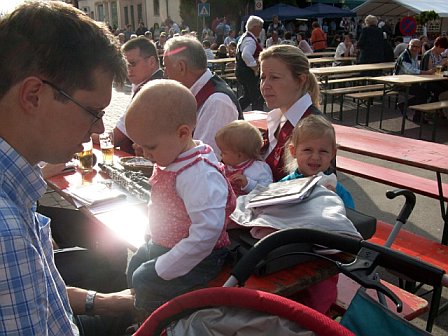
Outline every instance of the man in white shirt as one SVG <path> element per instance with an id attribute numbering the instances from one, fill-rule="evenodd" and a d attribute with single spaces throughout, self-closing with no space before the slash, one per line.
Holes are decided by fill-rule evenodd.
<path id="1" fill-rule="evenodd" d="M 225 81 L 216 75 L 213 75 L 207 67 L 207 59 L 203 48 L 201 44 L 197 39 L 186 36 L 180 36 L 168 40 L 165 46 L 164 58 L 165 72 L 168 78 L 176 80 L 188 88 L 195 95 L 197 102 L 197 123 L 194 131 L 193 138 L 197 140 L 201 140 L 212 147 L 219 159 L 220 157 L 220 151 L 215 142 L 215 135 L 218 130 L 232 121 L 243 118 L 241 109 L 237 99 L 234 93 Z"/>
<path id="2" fill-rule="evenodd" d="M 339 44 L 335 52 L 335 59 L 342 57 L 347 57 L 354 56 L 355 54 L 355 49 L 352 40 L 353 39 L 352 34 L 346 34 L 344 37 L 344 41 L 340 43 Z M 339 61 L 335 61 L 334 63 L 333 61 L 333 66 L 337 66 L 342 64 L 343 63 Z"/>
<path id="3" fill-rule="evenodd" d="M 257 16 L 250 16 L 246 24 L 246 31 L 240 38 L 237 45 L 236 60 L 236 68 L 235 73 L 238 80 L 242 85 L 244 90 L 243 94 L 239 99 L 240 106 L 244 111 L 250 104 L 252 109 L 253 110 L 263 110 L 264 105 L 264 101 L 261 95 L 259 85 L 259 71 L 258 56 L 262 50 L 262 48 L 257 39 L 263 27 L 263 19 Z"/>
<path id="4" fill-rule="evenodd" d="M 270 36 L 266 41 L 266 46 L 267 48 L 273 45 L 276 45 L 281 44 L 281 40 L 279 39 L 279 35 L 277 31 L 273 30 L 271 34 L 271 38 Z"/>

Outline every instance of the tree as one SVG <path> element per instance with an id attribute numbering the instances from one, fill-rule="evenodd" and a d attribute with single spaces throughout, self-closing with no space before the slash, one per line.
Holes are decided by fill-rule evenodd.
<path id="1" fill-rule="evenodd" d="M 422 25 L 423 27 L 423 35 L 427 36 L 427 23 L 435 20 L 439 19 L 439 15 L 434 11 L 433 10 L 429 11 L 422 11 L 421 13 L 414 16 L 418 24 Z"/>

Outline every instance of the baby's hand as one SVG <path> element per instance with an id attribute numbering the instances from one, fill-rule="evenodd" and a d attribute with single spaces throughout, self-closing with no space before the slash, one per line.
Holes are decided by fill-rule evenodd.
<path id="1" fill-rule="evenodd" d="M 236 174 L 230 177 L 230 182 L 234 183 L 240 188 L 244 188 L 247 184 L 248 182 L 246 176 L 242 174 Z"/>

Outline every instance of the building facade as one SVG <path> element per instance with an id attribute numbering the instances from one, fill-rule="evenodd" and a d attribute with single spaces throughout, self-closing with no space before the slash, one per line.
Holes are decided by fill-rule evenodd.
<path id="1" fill-rule="evenodd" d="M 169 16 L 173 20 L 179 24 L 181 23 L 180 12 L 180 0 L 78 0 L 78 7 L 95 20 L 108 23 L 112 28 L 124 28 L 130 23 L 134 31 L 138 26 L 139 22 L 143 22 L 147 28 L 151 28 L 156 23 L 160 24 Z"/>

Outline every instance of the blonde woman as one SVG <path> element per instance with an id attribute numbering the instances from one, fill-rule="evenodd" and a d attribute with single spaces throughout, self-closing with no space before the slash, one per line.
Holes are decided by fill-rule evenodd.
<path id="1" fill-rule="evenodd" d="M 284 147 L 298 121 L 311 114 L 323 114 L 319 109 L 319 87 L 316 78 L 310 71 L 310 67 L 307 56 L 297 47 L 288 45 L 276 45 L 265 50 L 260 54 L 261 76 L 260 89 L 268 107 L 272 109 L 267 115 L 268 129 L 268 144 L 264 156 L 273 173 L 274 181 L 278 181 L 288 173 L 284 169 Z"/>

